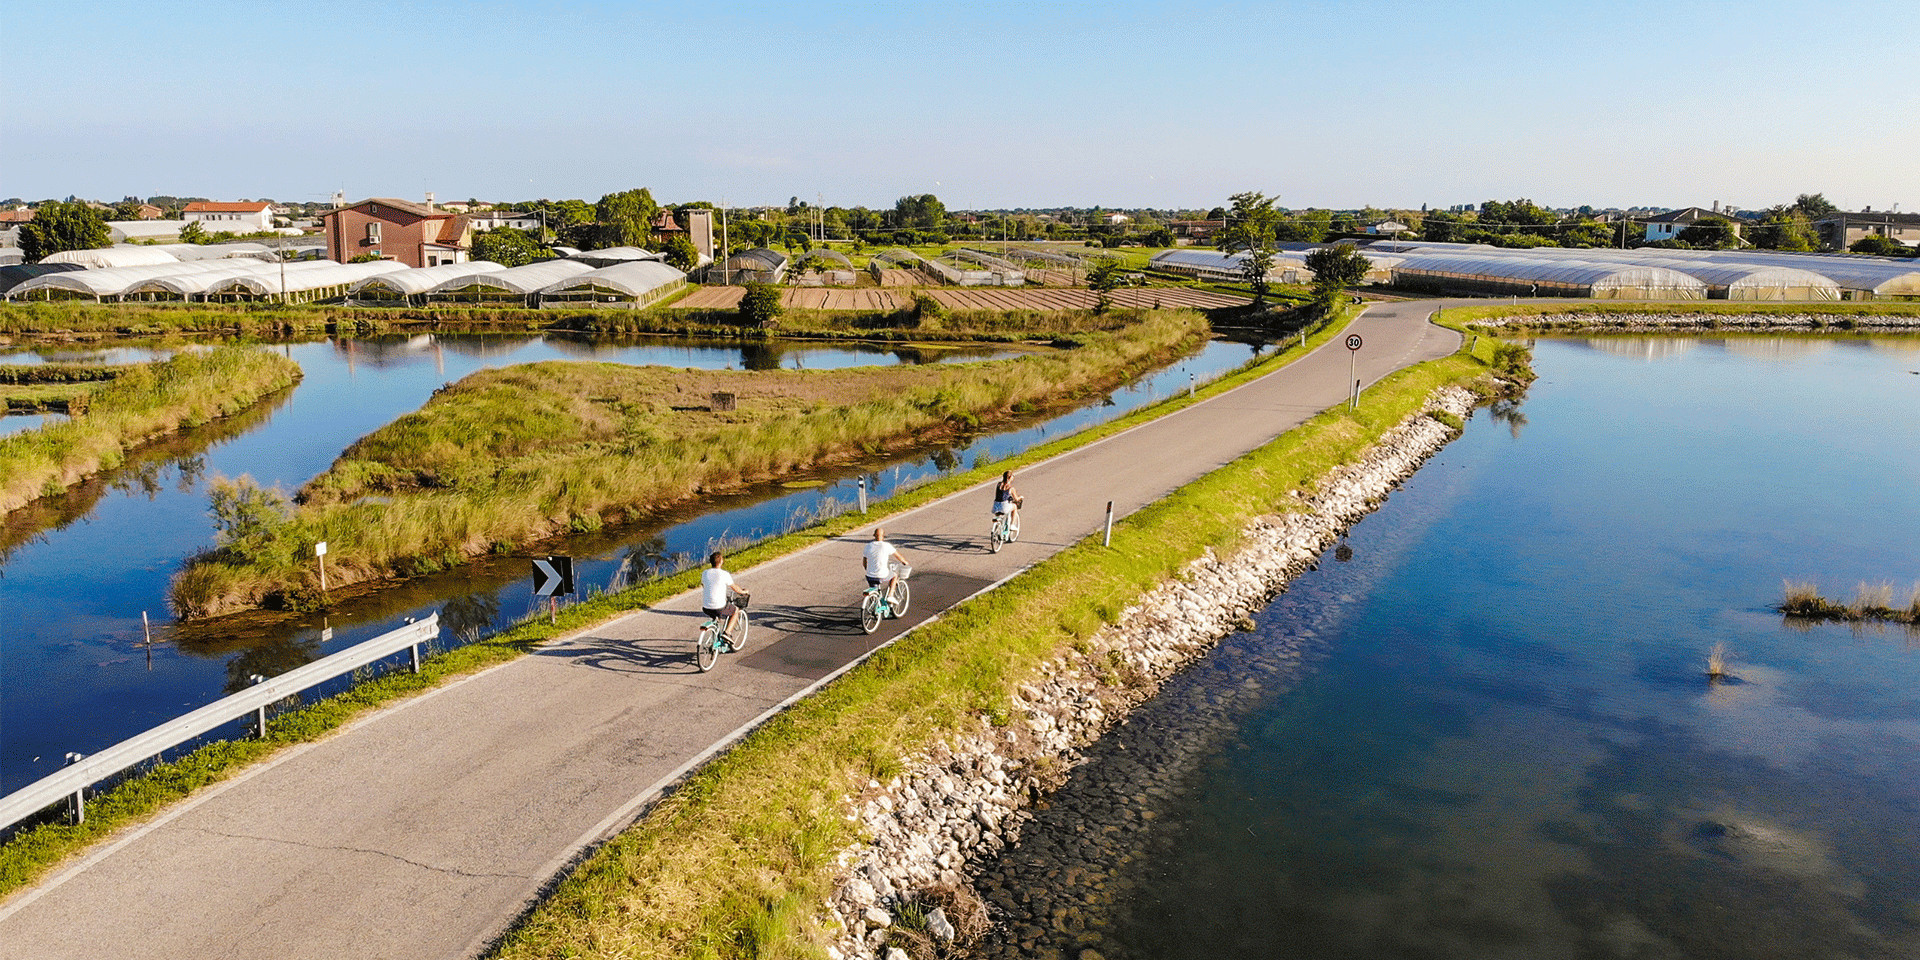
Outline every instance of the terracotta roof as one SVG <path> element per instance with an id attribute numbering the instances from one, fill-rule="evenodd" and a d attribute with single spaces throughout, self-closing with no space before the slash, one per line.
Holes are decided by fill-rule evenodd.
<path id="1" fill-rule="evenodd" d="M 455 215 L 444 221 L 438 239 L 438 243 L 451 246 L 459 246 L 468 226 L 469 221 L 467 215 Z"/>
<path id="2" fill-rule="evenodd" d="M 33 210 L 0 210 L 0 223 L 23 223 L 31 221 L 35 215 Z"/>
<path id="3" fill-rule="evenodd" d="M 418 217 L 428 219 L 450 218 L 456 216 L 453 212 L 431 209 L 420 203 L 394 198 L 376 198 L 367 199 L 351 205 L 326 212 L 323 216 L 331 217 L 345 210 L 358 208 L 370 204 L 376 204 Z"/>
<path id="4" fill-rule="evenodd" d="M 184 213 L 201 212 L 241 212 L 254 213 L 269 209 L 271 205 L 266 202 L 215 202 L 195 201 L 187 204 L 184 209 Z"/>

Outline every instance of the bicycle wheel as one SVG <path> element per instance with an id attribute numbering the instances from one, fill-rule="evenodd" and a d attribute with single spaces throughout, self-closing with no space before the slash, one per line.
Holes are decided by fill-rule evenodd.
<path id="1" fill-rule="evenodd" d="M 910 583 L 904 579 L 896 584 L 896 596 L 890 612 L 891 616 L 896 619 L 904 615 L 908 610 L 911 598 Z"/>
<path id="2" fill-rule="evenodd" d="M 717 623 L 710 622 L 700 630 L 695 642 L 695 659 L 698 669 L 702 672 L 710 671 L 717 660 L 719 652 L 720 628 Z"/>
<path id="3" fill-rule="evenodd" d="M 989 549 L 991 553 L 998 553 L 1002 545 L 1001 532 L 1001 522 L 997 517 L 991 526 L 989 536 Z"/>
<path id="4" fill-rule="evenodd" d="M 750 629 L 750 620 L 748 615 L 743 609 L 738 615 L 738 627 L 736 632 L 728 638 L 728 642 L 733 652 L 737 652 L 745 647 Z"/>
<path id="5" fill-rule="evenodd" d="M 881 621 L 880 606 L 880 596 L 878 590 L 869 590 L 863 597 L 860 607 L 860 620 L 863 631 L 868 634 L 875 633 Z"/>

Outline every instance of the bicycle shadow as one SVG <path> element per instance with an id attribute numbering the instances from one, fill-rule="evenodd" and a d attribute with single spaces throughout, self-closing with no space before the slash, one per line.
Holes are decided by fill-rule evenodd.
<path id="1" fill-rule="evenodd" d="M 587 667 L 631 674 L 656 673 L 700 673 L 694 657 L 694 644 L 690 635 L 686 638 L 617 639 L 601 637 L 579 637 L 564 645 L 537 649 L 532 655 L 562 657 Z"/>
<path id="2" fill-rule="evenodd" d="M 979 536 L 928 534 L 903 534 L 889 537 L 889 541 L 904 550 L 958 552 L 982 552 L 987 550 L 985 533 Z M 906 560 L 911 564 L 911 556 Z"/>
<path id="3" fill-rule="evenodd" d="M 787 634 L 812 634 L 857 636 L 864 635 L 859 623 L 859 612 L 855 603 L 860 595 L 853 593 L 845 604 L 787 605 L 752 606 L 749 611 L 754 631 L 767 630 Z"/>

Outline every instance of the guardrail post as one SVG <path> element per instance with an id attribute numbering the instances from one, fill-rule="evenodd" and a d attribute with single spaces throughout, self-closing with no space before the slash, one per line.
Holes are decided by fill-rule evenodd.
<path id="1" fill-rule="evenodd" d="M 409 649 L 411 665 L 411 672 L 416 675 L 420 673 L 421 668 L 420 643 L 416 641 L 415 643 L 409 645 Z M 410 626 L 416 622 L 416 618 L 408 617 L 405 622 Z"/>
<path id="2" fill-rule="evenodd" d="M 267 725 L 266 704 L 261 704 L 256 711 L 256 726 L 257 734 L 260 739 L 267 739 Z M 265 676 L 255 674 L 250 677 L 251 684 L 257 685 L 265 681 Z"/>
<path id="3" fill-rule="evenodd" d="M 80 786 L 72 796 L 71 808 L 74 824 L 83 824 L 85 819 L 84 800 L 85 786 Z M 77 752 L 67 752 L 66 757 L 66 765 L 69 766 L 82 760 L 85 755 Z"/>

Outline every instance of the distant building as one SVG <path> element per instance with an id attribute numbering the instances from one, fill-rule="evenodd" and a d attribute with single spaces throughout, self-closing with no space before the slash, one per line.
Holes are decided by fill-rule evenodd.
<path id="1" fill-rule="evenodd" d="M 1412 228 L 1406 224 L 1394 219 L 1384 219 L 1367 223 L 1362 228 L 1366 234 L 1392 236 L 1412 232 Z"/>
<path id="2" fill-rule="evenodd" d="M 1714 217 L 1724 219 L 1732 223 L 1735 237 L 1740 237 L 1740 224 L 1731 208 L 1719 211 L 1717 202 L 1713 211 L 1693 206 L 1645 218 L 1641 221 L 1645 224 L 1645 238 L 1649 243 L 1676 239 L 1679 234 L 1703 218 Z"/>
<path id="3" fill-rule="evenodd" d="M 1206 241 L 1225 226 L 1225 220 L 1203 220 L 1170 220 L 1167 225 L 1177 238 L 1183 238 L 1195 241 Z"/>
<path id="4" fill-rule="evenodd" d="M 684 211 L 683 215 L 686 219 L 686 231 L 703 263 L 713 260 L 715 249 L 713 231 L 713 210 L 705 208 L 694 208 Z"/>
<path id="5" fill-rule="evenodd" d="M 266 202 L 219 202 L 196 201 L 186 204 L 181 218 L 189 223 L 199 223 L 206 233 L 228 232 L 242 234 L 265 231 L 273 228 L 271 204 Z"/>
<path id="6" fill-rule="evenodd" d="M 415 268 L 466 262 L 472 230 L 468 217 L 410 201 L 388 198 L 373 198 L 323 214 L 329 259 L 344 263 L 365 255 L 390 259 Z"/>
<path id="7" fill-rule="evenodd" d="M 1911 246 L 1920 245 L 1920 214 L 1879 212 L 1869 210 L 1861 212 L 1838 212 L 1814 221 L 1814 227 L 1820 237 L 1823 249 L 1838 251 L 1848 249 L 1852 244 L 1872 235 L 1884 236 L 1904 245 Z"/>
<path id="8" fill-rule="evenodd" d="M 1133 219 L 1130 216 L 1119 213 L 1109 213 L 1103 217 L 1110 225 L 1117 225 L 1129 222 Z"/>
<path id="9" fill-rule="evenodd" d="M 468 221 L 474 231 L 488 230 L 505 227 L 532 232 L 537 231 L 541 225 L 541 219 L 538 213 L 527 213 L 498 210 L 466 214 Z"/>
<path id="10" fill-rule="evenodd" d="M 160 207 L 149 203 L 140 203 L 135 209 L 136 218 L 142 220 L 157 220 L 162 218 L 166 212 Z"/>

